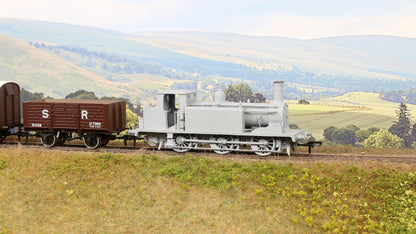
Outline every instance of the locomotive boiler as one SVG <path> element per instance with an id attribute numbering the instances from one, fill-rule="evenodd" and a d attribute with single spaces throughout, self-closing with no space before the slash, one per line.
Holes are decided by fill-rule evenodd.
<path id="1" fill-rule="evenodd" d="M 266 156 L 272 153 L 278 153 L 286 150 L 289 155 L 291 150 L 311 134 L 299 129 L 290 129 L 288 117 L 288 106 L 283 100 L 283 81 L 274 81 L 274 99 L 269 103 L 234 103 L 225 101 L 224 91 L 216 91 L 212 102 L 202 102 L 196 100 L 196 92 L 187 90 L 169 90 L 157 93 L 156 105 L 143 108 L 143 117 L 139 122 L 139 128 L 129 132 L 137 137 L 142 136 L 149 145 L 173 149 L 178 152 L 186 152 L 193 149 L 210 149 L 219 154 L 226 154 L 230 152 L 254 152 L 261 156 Z"/>

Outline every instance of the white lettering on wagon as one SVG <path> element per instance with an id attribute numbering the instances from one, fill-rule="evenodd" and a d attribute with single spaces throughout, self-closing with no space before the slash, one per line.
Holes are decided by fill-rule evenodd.
<path id="1" fill-rule="evenodd" d="M 40 123 L 32 123 L 32 125 L 31 123 L 32 127 L 42 127 L 42 124 Z"/>
<path id="2" fill-rule="evenodd" d="M 45 110 L 42 110 L 42 118 L 48 118 L 49 116 L 49 111 L 47 109 L 43 109 Z"/>
<path id="3" fill-rule="evenodd" d="M 81 110 L 81 119 L 88 119 L 88 115 L 87 117 L 88 114 L 88 111 L 86 110 Z"/>
<path id="4" fill-rule="evenodd" d="M 88 111 L 86 110 L 81 110 L 81 119 L 88 119 Z M 43 110 L 42 111 L 42 118 L 49 118 L 49 110 L 45 109 Z"/>
<path id="5" fill-rule="evenodd" d="M 102 124 L 101 122 L 89 122 L 89 127 L 92 128 L 101 128 Z"/>

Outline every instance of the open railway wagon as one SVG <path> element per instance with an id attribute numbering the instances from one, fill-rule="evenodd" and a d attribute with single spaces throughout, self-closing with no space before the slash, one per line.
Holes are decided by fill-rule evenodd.
<path id="1" fill-rule="evenodd" d="M 310 134 L 302 130 L 289 128 L 288 113 L 288 106 L 283 101 L 283 81 L 274 81 L 274 99 L 269 103 L 233 103 L 225 101 L 224 91 L 216 91 L 213 102 L 197 102 L 196 97 L 196 92 L 185 90 L 169 90 L 157 93 L 157 105 L 143 108 L 143 117 L 139 122 L 139 128 L 128 132 L 135 136 L 143 136 L 149 145 L 173 149 L 178 152 L 184 152 L 195 149 L 202 150 L 210 149 L 219 154 L 226 154 L 232 152 L 254 152 L 261 156 L 266 156 L 272 153 L 279 153 L 285 150 L 290 156 L 290 150 L 302 144 Z M 313 146 L 314 142 L 310 142 L 305 145 Z"/>
<path id="2" fill-rule="evenodd" d="M 20 131 L 20 127 L 21 123 L 20 119 L 21 115 L 20 104 L 20 87 L 17 83 L 9 81 L 0 81 L 0 142 L 2 142 L 6 136 Z"/>
<path id="3" fill-rule="evenodd" d="M 52 147 L 56 145 L 62 145 L 66 140 L 82 139 L 86 148 L 94 149 L 100 146 L 104 146 L 111 140 L 117 139 L 116 134 L 126 129 L 126 101 L 102 100 L 74 100 L 42 99 L 40 100 L 24 102 L 23 107 L 24 128 L 25 132 L 36 132 L 36 135 L 41 137 L 42 144 L 46 147 Z"/>

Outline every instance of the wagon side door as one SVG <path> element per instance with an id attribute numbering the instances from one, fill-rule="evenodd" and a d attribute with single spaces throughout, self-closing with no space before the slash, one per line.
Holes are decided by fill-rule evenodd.
<path id="1" fill-rule="evenodd" d="M 75 103 L 54 103 L 53 124 L 55 130 L 77 131 L 78 131 L 79 125 L 79 114 L 78 105 Z"/>

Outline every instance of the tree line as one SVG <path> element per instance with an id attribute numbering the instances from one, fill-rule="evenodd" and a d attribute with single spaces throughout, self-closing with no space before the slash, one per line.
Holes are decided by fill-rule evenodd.
<path id="1" fill-rule="evenodd" d="M 126 74 L 143 73 L 161 75 L 169 78 L 182 80 L 196 78 L 194 73 L 182 71 L 165 67 L 161 62 L 146 62 L 136 59 L 130 58 L 113 53 L 109 53 L 101 51 L 95 51 L 86 49 L 78 46 L 58 45 L 53 45 L 35 42 L 28 42 L 37 48 L 46 49 L 60 55 L 61 51 L 65 51 L 74 53 L 84 57 L 99 59 L 100 61 L 89 59 L 81 64 L 81 66 L 90 67 L 98 66 L 102 69 L 108 72 L 118 74 Z"/>
<path id="2" fill-rule="evenodd" d="M 264 95 L 258 92 L 253 93 L 249 85 L 247 84 L 232 84 L 227 87 L 225 91 L 225 97 L 226 101 L 235 102 L 245 102 L 258 103 L 262 103 L 266 101 L 266 99 Z"/>
<path id="3" fill-rule="evenodd" d="M 392 125 L 387 129 L 381 129 L 373 127 L 366 129 L 361 129 L 354 125 L 350 125 L 340 128 L 331 126 L 323 130 L 323 134 L 326 140 L 330 142 L 333 142 L 344 145 L 351 145 L 355 146 L 360 145 L 364 147 L 389 148 L 400 148 L 404 147 L 409 148 L 416 148 L 416 123 L 412 125 L 410 118 L 411 115 L 406 104 L 402 102 L 396 111 L 397 121 L 394 121 Z"/>

